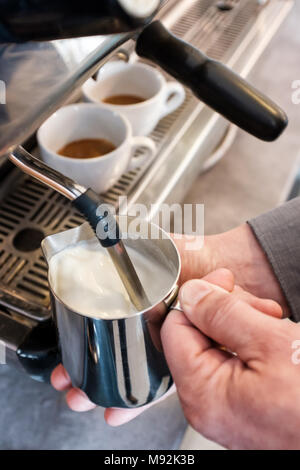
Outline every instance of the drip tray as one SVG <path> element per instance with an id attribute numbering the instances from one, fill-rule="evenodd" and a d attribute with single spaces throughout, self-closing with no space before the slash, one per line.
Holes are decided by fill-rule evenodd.
<path id="1" fill-rule="evenodd" d="M 0 211 L 0 304 L 9 307 L 34 319 L 40 320 L 47 319 L 50 314 L 50 297 L 47 278 L 47 265 L 44 259 L 40 245 L 45 236 L 75 227 L 84 222 L 80 214 L 75 211 L 68 200 L 29 177 L 22 174 L 17 170 L 14 174 L 15 178 L 10 186 L 14 189 L 6 195 L 1 202 Z"/>

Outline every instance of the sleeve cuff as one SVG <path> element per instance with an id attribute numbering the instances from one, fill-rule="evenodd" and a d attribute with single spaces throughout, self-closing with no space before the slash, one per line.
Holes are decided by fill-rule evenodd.
<path id="1" fill-rule="evenodd" d="M 292 313 L 292 319 L 297 322 L 300 321 L 300 198 L 297 198 L 263 215 L 258 217 L 248 222 L 265 253 L 269 261 L 280 284 Z"/>

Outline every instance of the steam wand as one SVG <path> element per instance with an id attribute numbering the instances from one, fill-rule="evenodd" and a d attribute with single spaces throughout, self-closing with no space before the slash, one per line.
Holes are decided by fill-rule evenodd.
<path id="1" fill-rule="evenodd" d="M 9 159 L 25 173 L 45 184 L 61 194 L 71 200 L 73 204 L 84 216 L 90 224 L 102 246 L 107 250 L 132 303 L 138 312 L 145 310 L 151 305 L 122 240 L 122 236 L 119 227 L 112 214 L 110 214 L 106 204 L 104 214 L 99 213 L 103 202 L 98 194 L 93 191 L 82 186 L 55 170 L 48 166 L 43 162 L 29 153 L 23 147 L 19 146 L 9 154 Z"/>

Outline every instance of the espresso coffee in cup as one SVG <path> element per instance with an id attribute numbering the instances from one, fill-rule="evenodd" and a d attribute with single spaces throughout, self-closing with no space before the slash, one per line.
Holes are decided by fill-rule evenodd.
<path id="1" fill-rule="evenodd" d="M 58 154 L 65 157 L 82 159 L 95 158 L 105 155 L 116 150 L 116 146 L 111 142 L 105 139 L 82 139 L 80 140 L 73 141 L 67 144 L 58 151 Z"/>
<path id="2" fill-rule="evenodd" d="M 150 134 L 155 128 L 160 120 L 176 110 L 185 101 L 185 91 L 183 86 L 179 83 L 173 81 L 167 82 L 163 75 L 159 71 L 152 67 L 143 63 L 133 63 L 120 65 L 111 61 L 104 66 L 105 72 L 98 75 L 97 81 L 91 78 L 83 85 L 83 93 L 86 101 L 97 103 L 109 109 L 119 112 L 128 119 L 132 127 L 133 135 L 140 136 L 145 136 Z"/>
<path id="3" fill-rule="evenodd" d="M 155 154 L 156 148 L 155 143 L 147 137 L 133 137 L 130 124 L 126 118 L 117 112 L 95 104 L 87 103 L 80 103 L 62 107 L 47 120 L 40 128 L 37 134 L 41 157 L 48 165 L 74 180 L 78 183 L 99 193 L 104 193 L 116 183 L 125 172 L 133 170 L 141 166 Z M 136 150 L 145 149 L 142 154 L 136 156 Z"/>
<path id="4" fill-rule="evenodd" d="M 137 104 L 146 101 L 146 99 L 136 95 L 126 94 L 117 95 L 114 95 L 107 97 L 103 99 L 103 103 L 115 105 L 125 106 Z"/>

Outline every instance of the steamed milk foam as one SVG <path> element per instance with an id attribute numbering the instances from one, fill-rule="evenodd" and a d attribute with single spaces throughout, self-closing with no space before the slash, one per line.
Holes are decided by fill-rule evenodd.
<path id="1" fill-rule="evenodd" d="M 70 309 L 82 314 L 96 318 L 121 318 L 129 316 L 136 312 L 113 264 L 107 252 L 96 239 L 81 242 L 66 249 L 51 258 L 49 268 L 51 285 L 56 294 Z M 153 305 L 161 300 L 167 293 L 161 284 L 160 280 L 163 276 L 165 280 L 169 278 L 172 286 L 172 275 L 155 261 L 147 259 L 132 249 L 128 248 L 128 252 L 150 301 Z"/>

